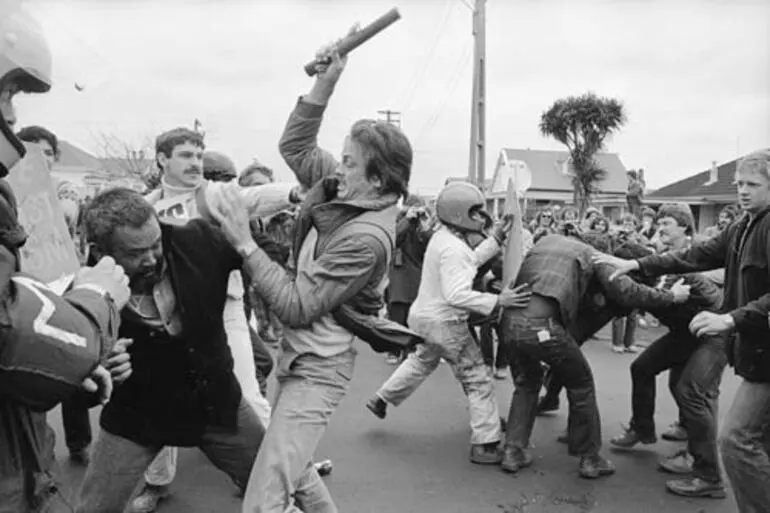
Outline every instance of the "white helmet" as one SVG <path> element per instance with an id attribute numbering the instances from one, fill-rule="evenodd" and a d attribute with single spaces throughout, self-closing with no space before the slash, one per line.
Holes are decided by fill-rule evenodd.
<path id="1" fill-rule="evenodd" d="M 41 93 L 46 92 L 51 88 L 52 58 L 50 49 L 39 23 L 20 7 L 18 0 L 0 0 L 0 84 L 4 84 L 11 80 L 17 84 L 20 91 L 31 93 Z"/>

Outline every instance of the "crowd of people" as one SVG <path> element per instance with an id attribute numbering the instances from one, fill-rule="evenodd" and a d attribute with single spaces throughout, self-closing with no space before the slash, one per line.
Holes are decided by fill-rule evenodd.
<path id="1" fill-rule="evenodd" d="M 630 365 L 630 423 L 608 443 L 622 449 L 655 442 L 656 376 L 665 371 L 680 415 L 662 437 L 686 442 L 686 449 L 661 459 L 660 468 L 679 476 L 667 482 L 667 491 L 685 497 L 724 498 L 728 478 L 741 513 L 768 511 L 770 395 L 768 233 L 770 224 L 770 149 L 752 153 L 739 163 L 736 173 L 738 207 L 724 208 L 717 225 L 698 236 L 690 207 L 679 202 L 653 209 L 637 203 L 618 220 L 607 219 L 597 207 L 582 213 L 570 206 L 540 208 L 520 234 L 522 268 L 510 283 L 503 282 L 506 242 L 512 231 L 513 216 L 488 214 L 483 192 L 468 182 L 447 182 L 433 203 L 408 193 L 414 151 L 403 131 L 390 123 L 365 119 L 355 122 L 344 139 L 339 160 L 316 144 L 325 111 L 347 62 L 331 49 L 323 54 L 312 89 L 295 103 L 278 145 L 298 183 L 276 183 L 271 168 L 256 162 L 239 172 L 229 156 L 207 149 L 203 134 L 180 126 L 156 137 L 157 187 L 143 194 L 128 188 L 108 187 L 87 199 L 66 181 L 54 184 L 81 266 L 63 293 L 20 271 L 20 250 L 26 239 L 14 193 L 3 179 L 0 187 L 0 512 L 152 512 L 167 495 L 177 470 L 177 447 L 196 447 L 240 489 L 244 512 L 338 511 L 322 477 L 329 467 L 312 462 L 330 419 L 350 388 L 359 344 L 366 343 L 398 367 L 365 405 L 379 419 L 408 399 L 442 362 L 448 363 L 468 399 L 470 423 L 469 461 L 515 474 L 534 464 L 530 440 L 537 415 L 558 409 L 564 387 L 570 408 L 566 430 L 558 439 L 577 460 L 578 475 L 589 480 L 615 474 L 615 466 L 605 455 L 593 369 L 580 347 L 610 322 L 615 353 L 640 353 Z M 18 92 L 45 93 L 50 87 L 50 53 L 39 25 L 22 10 L 0 11 L 0 176 L 6 176 L 30 148 L 42 152 L 51 170 L 59 154 L 58 138 L 50 131 L 34 124 L 17 131 L 13 98 Z M 86 468 L 72 505 L 59 488 L 46 412 L 60 404 L 70 461 Z M 722 427 L 716 412 L 722 374 L 729 363 L 743 380 Z M 516 385 L 507 417 L 500 416 L 493 380 L 509 378 Z M 634 343 L 635 328 L 652 322 L 664 327 L 663 334 L 645 349 Z M 103 404 L 95 441 L 89 420 L 89 409 Z M 267 376 L 276 376 L 275 403 L 267 401 Z"/>

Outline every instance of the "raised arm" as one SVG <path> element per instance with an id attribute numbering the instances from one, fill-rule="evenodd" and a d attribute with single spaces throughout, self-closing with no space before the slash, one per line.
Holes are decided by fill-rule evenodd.
<path id="1" fill-rule="evenodd" d="M 330 64 L 317 66 L 316 80 L 310 92 L 299 100 L 287 123 L 279 144 L 279 149 L 285 161 L 295 174 L 299 182 L 309 189 L 322 179 L 335 173 L 338 163 L 332 155 L 318 146 L 317 138 L 324 111 L 345 66 L 346 60 L 335 53 Z"/>

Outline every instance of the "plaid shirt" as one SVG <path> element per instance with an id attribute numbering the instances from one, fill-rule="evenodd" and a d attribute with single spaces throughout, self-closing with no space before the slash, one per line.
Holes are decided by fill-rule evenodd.
<path id="1" fill-rule="evenodd" d="M 591 261 L 591 257 L 595 250 L 587 244 L 574 238 L 557 235 L 549 235 L 538 241 L 526 257 L 517 276 L 517 285 L 525 283 L 529 284 L 533 293 L 556 300 L 559 305 L 562 323 L 573 335 L 587 330 L 579 323 L 579 318 L 591 309 L 596 312 L 606 308 L 604 304 L 597 304 L 596 297 L 603 296 L 612 303 L 624 308 L 664 308 L 674 305 L 674 296 L 670 291 L 657 289 L 643 285 L 626 276 L 622 276 L 610 281 L 609 277 L 614 270 L 606 265 L 594 265 Z M 583 338 L 592 334 L 583 333 Z"/>

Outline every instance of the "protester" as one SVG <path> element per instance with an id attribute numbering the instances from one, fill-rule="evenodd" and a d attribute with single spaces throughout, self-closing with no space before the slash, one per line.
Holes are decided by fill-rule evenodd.
<path id="1" fill-rule="evenodd" d="M 718 441 L 723 463 L 741 513 L 765 512 L 770 501 L 770 489 L 766 486 L 770 479 L 770 442 L 766 427 L 770 422 L 770 353 L 765 350 L 770 330 L 767 311 L 770 307 L 770 278 L 767 272 L 767 263 L 770 259 L 768 236 L 770 230 L 770 148 L 749 154 L 739 161 L 735 175 L 739 203 L 744 213 L 743 217 L 713 238 L 695 243 L 689 248 L 629 261 L 598 255 L 596 261 L 611 263 L 617 267 L 615 276 L 638 270 L 650 277 L 668 273 L 689 273 L 725 267 L 725 283 L 723 303 L 718 313 L 705 311 L 696 315 L 689 324 L 690 331 L 697 337 L 730 336 L 726 353 L 737 374 L 743 378 L 721 430 Z"/>
<path id="2" fill-rule="evenodd" d="M 409 310 L 416 297 L 420 283 L 423 263 L 426 249 L 434 228 L 434 217 L 423 199 L 418 196 L 410 195 L 404 202 L 404 208 L 399 217 L 396 227 L 396 239 L 392 265 L 389 275 L 387 301 L 388 317 L 398 323 L 407 326 Z M 387 362 L 394 365 L 400 363 L 407 355 L 398 353 L 388 353 Z"/>
<path id="3" fill-rule="evenodd" d="M 146 197 L 160 213 L 161 217 L 169 216 L 179 219 L 187 219 L 198 216 L 200 212 L 196 196 L 201 188 L 205 187 L 212 192 L 218 190 L 217 186 L 236 176 L 235 166 L 227 156 L 217 152 L 206 152 L 203 137 L 200 133 L 184 128 L 177 128 L 160 134 L 156 140 L 156 158 L 161 174 L 161 187 Z M 233 271 L 228 288 L 228 299 L 225 304 L 224 319 L 227 342 L 234 361 L 234 372 L 246 400 L 255 410 L 264 427 L 268 425 L 271 410 L 269 404 L 262 393 L 255 366 L 254 333 L 248 324 L 244 302 L 245 290 L 240 271 Z M 170 447 L 162 450 L 147 470 L 145 477 L 146 484 L 132 503 L 132 513 L 149 513 L 155 510 L 159 502 L 168 496 L 168 489 L 176 474 L 177 449 Z M 279 184 L 243 190 L 248 196 L 250 203 L 247 207 L 253 219 L 273 214 L 296 203 L 298 189 L 292 184 Z M 272 359 L 263 344 L 257 344 L 261 361 L 261 371 L 269 373 L 273 364 Z M 217 180 L 206 181 L 206 174 Z"/>
<path id="4" fill-rule="evenodd" d="M 89 392 L 97 392 L 103 402 L 109 399 L 113 385 L 130 376 L 131 368 L 124 343 L 114 344 L 115 317 L 128 299 L 127 279 L 122 268 L 111 259 L 103 259 L 95 267 L 81 269 L 75 276 L 69 289 L 61 296 L 33 277 L 20 273 L 20 251 L 28 236 L 19 223 L 16 199 L 5 178 L 27 151 L 12 130 L 16 120 L 13 99 L 18 92 L 46 93 L 51 87 L 51 54 L 40 25 L 25 11 L 0 4 L 0 294 L 0 471 L 0 512 L 9 513 L 48 511 L 62 505 L 55 468 L 53 432 L 46 422 L 46 412 L 71 396 L 82 386 Z M 55 334 L 41 332 L 35 325 L 46 308 L 50 311 L 47 327 L 53 328 Z"/>
<path id="5" fill-rule="evenodd" d="M 93 258 L 111 254 L 125 269 L 129 277 L 132 295 L 121 315 L 120 335 L 135 341 L 130 348 L 134 371 L 103 409 L 100 420 L 101 430 L 94 445 L 91 461 L 81 486 L 77 511 L 82 513 L 123 511 L 145 470 L 164 446 L 197 447 L 241 489 L 245 488 L 264 430 L 254 408 L 243 396 L 233 370 L 233 359 L 228 345 L 224 314 L 231 273 L 241 268 L 243 260 L 211 224 L 202 219 L 160 221 L 154 207 L 138 193 L 129 189 L 115 188 L 97 195 L 91 202 L 85 215 L 85 231 Z"/>
<path id="6" fill-rule="evenodd" d="M 669 387 L 680 411 L 680 427 L 685 430 L 688 448 L 660 461 L 662 470 L 677 474 L 692 474 L 691 478 L 668 481 L 667 489 L 673 493 L 686 496 L 722 498 L 726 497 L 719 470 L 716 441 L 717 427 L 716 406 L 722 374 L 727 361 L 725 336 L 707 337 L 702 341 L 689 332 L 689 322 L 701 311 L 716 312 L 722 304 L 722 293 L 711 281 L 699 274 L 667 275 L 659 286 L 666 288 L 680 279 L 690 287 L 690 297 L 686 303 L 665 309 L 649 309 L 670 331 L 653 342 L 631 365 L 632 387 L 632 418 L 624 434 L 610 440 L 615 447 L 630 448 L 639 443 L 651 444 L 657 440 L 654 421 L 656 376 L 669 369 Z M 657 220 L 661 240 L 671 252 L 689 248 L 694 225 L 692 213 L 686 204 L 663 204 L 658 211 Z"/>
<path id="7" fill-rule="evenodd" d="M 453 182 L 443 188 L 436 201 L 436 215 L 442 226 L 431 238 L 426 251 L 422 276 L 417 296 L 411 307 L 408 322 L 410 327 L 425 338 L 426 342 L 407 358 L 368 402 L 367 407 L 379 418 L 385 418 L 388 404 L 397 406 L 413 394 L 417 389 L 437 368 L 442 358 L 448 362 L 467 397 L 469 405 L 471 430 L 470 462 L 481 464 L 497 464 L 502 460 L 498 447 L 501 437 L 501 425 L 491 375 L 484 362 L 482 354 L 469 329 L 468 320 L 470 312 L 491 318 L 501 307 L 524 307 L 530 297 L 525 285 L 512 289 L 507 287 L 499 294 L 479 292 L 472 289 L 473 280 L 478 268 L 499 252 L 511 222 L 510 216 L 497 223 L 491 235 L 474 249 L 469 237 L 482 233 L 491 219 L 484 209 L 484 196 L 478 188 L 466 182 Z"/>
<path id="8" fill-rule="evenodd" d="M 664 307 L 686 300 L 687 290 L 681 288 L 671 291 L 660 291 L 639 285 L 629 279 L 616 285 L 609 282 L 610 268 L 591 265 L 592 247 L 577 238 L 551 234 L 538 241 L 524 259 L 516 280 L 518 286 L 528 284 L 532 291 L 532 299 L 526 307 L 504 309 L 501 322 L 501 330 L 508 352 L 515 389 L 510 408 L 502 470 L 513 473 L 532 464 L 533 460 L 528 451 L 543 375 L 542 362 L 548 364 L 556 380 L 567 388 L 570 408 L 567 439 L 570 454 L 580 457 L 579 475 L 586 478 L 595 478 L 615 473 L 615 466 L 601 455 L 601 428 L 592 371 L 578 344 L 600 329 L 615 314 L 606 312 L 602 315 L 587 306 L 593 304 L 595 295 L 605 295 L 614 302 L 624 307 L 636 307 L 646 303 Z"/>
<path id="9" fill-rule="evenodd" d="M 317 137 L 325 107 L 345 66 L 345 59 L 334 53 L 330 64 L 318 65 L 316 80 L 309 94 L 300 98 L 287 123 L 279 148 L 286 162 L 309 192 L 300 212 L 294 241 L 296 276 L 270 260 L 252 240 L 248 220 L 238 206 L 242 200 L 230 194 L 215 214 L 232 244 L 243 254 L 256 291 L 264 298 L 285 326 L 278 375 L 279 389 L 267 433 L 252 472 L 242 511 L 247 512 L 279 512 L 303 510 L 330 512 L 337 511 L 328 491 L 310 461 L 331 417 L 348 390 L 355 363 L 354 339 L 360 338 L 378 349 L 389 349 L 395 337 L 405 345 L 420 338 L 394 322 L 377 317 L 390 264 L 399 199 L 407 194 L 412 160 L 412 148 L 403 133 L 390 123 L 367 120 L 356 121 L 345 140 L 341 163 L 317 146 Z"/>

